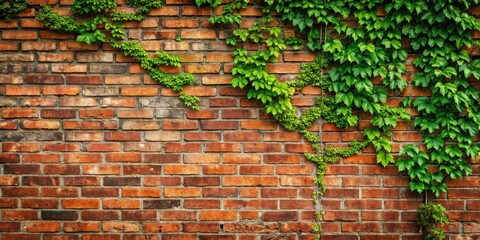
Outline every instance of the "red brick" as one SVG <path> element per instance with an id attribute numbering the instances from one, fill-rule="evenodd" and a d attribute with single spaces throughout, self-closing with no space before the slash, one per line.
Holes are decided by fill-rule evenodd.
<path id="1" fill-rule="evenodd" d="M 195 174 L 195 175 L 200 173 L 200 166 L 192 165 L 165 165 L 164 168 L 164 173 L 167 174 L 175 175 L 180 174 Z"/>
<path id="2" fill-rule="evenodd" d="M 161 197 L 161 193 L 160 189 L 156 188 L 123 188 L 122 195 L 122 197 Z"/>
<path id="3" fill-rule="evenodd" d="M 15 86 L 8 85 L 5 89 L 5 95 L 10 96 L 36 96 L 40 95 L 40 87 L 38 86 Z"/>
<path id="4" fill-rule="evenodd" d="M 236 177 L 227 176 L 223 177 L 222 182 L 223 186 L 276 186 L 278 183 L 278 178 L 276 177 Z"/>
<path id="5" fill-rule="evenodd" d="M 0 223 L 0 231 L 3 232 L 20 232 L 20 228 L 21 226 L 19 222 L 4 222 Z"/>
<path id="6" fill-rule="evenodd" d="M 133 109 L 131 110 L 118 110 L 118 118 L 153 118 L 153 109 Z"/>
<path id="7" fill-rule="evenodd" d="M 51 120 L 25 120 L 21 122 L 21 125 L 23 129 L 59 129 L 60 127 L 60 123 L 59 121 Z"/>
<path id="8" fill-rule="evenodd" d="M 34 197 L 38 196 L 39 192 L 39 189 L 37 188 L 23 187 L 3 187 L 1 190 L 2 193 L 4 197 Z"/>
<path id="9" fill-rule="evenodd" d="M 25 224 L 24 228 L 26 232 L 60 232 L 60 223 L 58 222 L 47 222 L 43 221 L 41 222 L 30 222 Z"/>
<path id="10" fill-rule="evenodd" d="M 141 162 L 142 158 L 140 153 L 107 153 L 105 156 L 105 161 L 108 162 Z"/>
<path id="11" fill-rule="evenodd" d="M 74 58 L 74 54 L 72 53 L 67 52 L 63 52 L 61 53 L 38 53 L 38 61 L 41 62 L 73 62 Z"/>
<path id="12" fill-rule="evenodd" d="M 188 152 L 201 152 L 201 148 L 202 148 L 200 144 L 192 143 L 188 143 L 184 144 L 180 143 L 165 143 L 165 151 L 166 153 L 170 153 L 181 152 L 181 153 Z"/>
<path id="13" fill-rule="evenodd" d="M 68 233 L 77 232 L 99 232 L 100 230 L 100 224 L 97 222 L 65 222 L 63 228 L 64 231 Z"/>
<path id="14" fill-rule="evenodd" d="M 54 209 L 58 208 L 59 204 L 59 200 L 57 199 L 47 199 L 41 198 L 43 199 L 22 199 L 21 202 L 22 208 L 26 208 L 43 209 Z"/>
<path id="15" fill-rule="evenodd" d="M 127 130 L 156 130 L 160 129 L 160 125 L 159 122 L 155 121 L 142 121 L 124 120 L 122 124 L 122 129 Z"/>
<path id="16" fill-rule="evenodd" d="M 62 202 L 62 208 L 67 209 L 96 209 L 100 207 L 100 201 L 97 199 L 63 199 Z"/>
<path id="17" fill-rule="evenodd" d="M 94 175 L 118 175 L 120 172 L 120 166 L 118 165 L 84 165 L 83 164 L 82 169 L 83 174 Z"/>
<path id="18" fill-rule="evenodd" d="M 36 143 L 4 143 L 6 142 L 2 143 L 2 148 L 4 152 L 39 152 L 40 150 L 40 144 Z"/>
<path id="19" fill-rule="evenodd" d="M 237 167 L 233 165 L 209 165 L 203 167 L 203 173 L 207 175 L 224 175 L 235 174 L 237 171 Z"/>
<path id="20" fill-rule="evenodd" d="M 94 85 L 98 85 L 102 83 L 102 79 L 101 76 L 89 75 L 88 76 L 82 75 L 77 75 L 79 76 L 73 75 L 70 75 L 66 76 L 66 83 L 69 84 L 79 84 Z"/>
<path id="21" fill-rule="evenodd" d="M 68 141 L 101 141 L 102 139 L 102 134 L 98 132 L 68 132 L 67 134 L 66 132 L 65 140 Z"/>
<path id="22" fill-rule="evenodd" d="M 135 174 L 142 175 L 157 174 L 155 175 L 161 174 L 161 172 L 162 166 L 158 165 L 152 165 L 148 164 L 150 165 L 127 165 L 123 167 L 123 173 L 128 175 Z M 117 157 L 126 157 L 124 156 L 118 156 L 117 154 Z"/>
<path id="23" fill-rule="evenodd" d="M 20 162 L 20 159 L 18 154 L 2 153 L 0 153 L 0 163 L 16 163 Z"/>
<path id="24" fill-rule="evenodd" d="M 165 19 L 161 21 L 161 26 L 165 28 L 197 28 L 199 25 L 198 20 L 194 19 Z"/>
<path id="25" fill-rule="evenodd" d="M 83 145 L 83 149 L 84 151 L 95 152 L 116 152 L 120 151 L 121 147 L 122 146 L 118 143 L 86 143 Z"/>
<path id="26" fill-rule="evenodd" d="M 91 176 L 82 177 L 76 176 L 78 177 L 65 177 L 64 181 L 64 185 L 67 186 L 99 186 L 100 184 L 100 178 L 96 177 L 89 177 Z"/>
<path id="27" fill-rule="evenodd" d="M 38 38 L 38 34 L 37 31 L 30 31 L 24 30 L 20 31 L 12 30 L 5 30 L 3 31 L 2 32 L 2 38 L 5 39 L 12 40 L 10 39 L 17 40 L 35 40 Z"/>
<path id="28" fill-rule="evenodd" d="M 237 130 L 238 128 L 238 122 L 236 121 L 222 121 L 208 120 L 204 120 L 200 122 L 202 131 L 203 130 Z"/>
<path id="29" fill-rule="evenodd" d="M 122 219 L 123 221 L 128 220 L 141 221 L 156 220 L 157 218 L 157 211 L 146 210 L 140 211 L 136 210 L 134 211 L 128 210 L 126 211 L 122 211 Z"/>
<path id="30" fill-rule="evenodd" d="M 107 199 L 103 200 L 103 208 L 108 209 L 139 209 L 141 205 L 139 204 L 141 204 L 140 200 L 124 199 Z"/>
<path id="31" fill-rule="evenodd" d="M 60 99 L 60 106 L 65 107 L 91 107 L 99 105 L 97 99 L 93 98 L 71 97 L 63 97 L 61 98 Z"/>
<path id="32" fill-rule="evenodd" d="M 181 183 L 181 178 L 177 177 L 144 177 L 144 178 L 143 182 L 144 186 L 179 186 Z"/>
<path id="33" fill-rule="evenodd" d="M 106 120 L 100 121 L 87 121 L 89 120 L 84 121 L 80 121 L 64 120 L 63 123 L 63 128 L 67 130 L 77 129 L 78 130 L 93 130 L 106 129 L 113 130 L 118 129 L 118 121 L 110 121 Z"/>
<path id="34" fill-rule="evenodd" d="M 212 210 L 208 211 L 201 211 L 200 214 L 200 220 L 205 221 L 221 221 L 236 220 L 237 218 L 237 212 L 235 211 L 225 211 L 215 210 Z"/>
<path id="35" fill-rule="evenodd" d="M 278 126 L 276 122 L 270 121 L 250 120 L 252 121 L 242 121 L 241 124 L 241 128 L 247 130 L 273 130 L 277 129 Z"/>
<path id="36" fill-rule="evenodd" d="M 113 118 L 115 115 L 115 111 L 112 109 L 82 109 L 80 110 L 79 111 L 79 117 L 82 118 L 102 118 L 100 119 L 107 118 Z"/>
<path id="37" fill-rule="evenodd" d="M 76 143 L 44 143 L 43 146 L 43 151 L 62 152 L 75 152 L 80 151 L 80 144 Z"/>
<path id="38" fill-rule="evenodd" d="M 186 232 L 195 232 L 193 233 L 201 232 L 212 233 L 216 233 L 220 231 L 220 225 L 217 223 L 183 223 L 183 230 Z"/>
<path id="39" fill-rule="evenodd" d="M 39 174 L 40 172 L 40 166 L 38 165 L 10 165 L 10 164 L 4 166 L 4 170 L 5 174 L 19 174 L 17 175 L 24 174 Z"/>
<path id="40" fill-rule="evenodd" d="M 203 30 L 182 30 L 180 35 L 182 39 L 214 39 L 216 38 L 216 34 L 214 30 L 210 29 L 205 29 Z"/>
<path id="41" fill-rule="evenodd" d="M 3 186 L 18 186 L 19 184 L 19 182 L 18 177 L 10 176 L 1 176 L 0 179 L 0 185 Z M 30 185 L 25 183 L 27 182 L 24 181 L 22 181 L 23 185 Z"/>

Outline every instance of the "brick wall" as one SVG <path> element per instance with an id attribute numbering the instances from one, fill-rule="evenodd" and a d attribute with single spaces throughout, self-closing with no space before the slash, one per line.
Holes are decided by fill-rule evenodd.
<path id="1" fill-rule="evenodd" d="M 198 9 L 187 0 L 167 0 L 167 6 L 152 12 L 143 23 L 127 25 L 129 38 L 141 40 L 148 51 L 165 50 L 179 55 L 183 63 L 181 68 L 165 69 L 172 72 L 190 72 L 196 76 L 197 84 L 186 91 L 201 98 L 201 112 L 187 110 L 172 91 L 153 82 L 135 62 L 106 45 L 77 43 L 72 35 L 48 31 L 34 19 L 39 3 L 58 4 L 66 11 L 71 0 L 31 0 L 29 8 L 12 22 L 0 22 L 0 138 L 1 142 L 0 163 L 0 238 L 4 240 L 31 239 L 76 239 L 89 240 L 112 239 L 203 239 L 312 239 L 311 224 L 315 208 L 312 201 L 314 166 L 301 156 L 312 149 L 298 134 L 284 131 L 274 120 L 263 112 L 260 103 L 244 99 L 244 91 L 229 87 L 232 64 L 231 50 L 222 40 L 231 30 L 216 29 L 207 22 L 211 12 L 208 8 Z M 328 189 L 321 201 L 325 214 L 323 239 L 373 239 L 402 240 L 420 239 L 419 230 L 415 223 L 415 213 L 423 198 L 407 190 L 408 179 L 398 174 L 395 167 L 382 168 L 375 164 L 375 154 L 368 148 L 365 153 L 345 159 L 329 167 L 325 179 Z M 449 183 L 450 191 L 438 200 L 447 207 L 451 221 L 445 228 L 451 239 L 480 239 L 480 164 L 474 160 L 473 176 Z M 305 52 L 286 51 L 278 63 L 269 67 L 283 79 L 293 79 L 302 61 L 312 61 L 314 56 Z M 327 123 L 318 123 L 311 130 L 322 130 L 325 144 L 339 144 L 362 138 L 359 129 L 340 130 Z M 421 135 L 413 129 L 412 124 L 402 124 L 393 132 L 394 148 L 397 152 L 404 144 L 421 141 Z M 294 103 L 301 108 L 309 108 L 320 88 L 307 87 L 295 97 Z M 415 97 L 429 93 L 409 87 L 403 94 Z M 260 8 L 251 8 L 243 14 L 253 17 L 260 13 Z M 181 35 L 181 43 L 174 40 L 176 35 Z M 362 127 L 369 119 L 363 118 Z"/>

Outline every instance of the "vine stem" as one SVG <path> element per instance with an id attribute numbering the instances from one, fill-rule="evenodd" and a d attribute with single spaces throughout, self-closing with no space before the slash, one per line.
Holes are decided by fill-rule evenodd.
<path id="1" fill-rule="evenodd" d="M 315 216 L 315 222 L 318 226 L 318 232 L 316 232 L 317 236 L 314 239 L 320 239 L 321 229 L 320 231 L 321 222 L 323 219 L 322 209 L 322 205 L 320 201 L 320 194 L 314 194 L 315 209 L 317 214 L 319 214 Z M 319 133 L 320 155 L 324 156 L 325 152 L 325 147 L 323 143 L 323 125 L 322 116 L 319 119 Z M 326 41 L 327 35 L 327 24 L 320 24 L 320 31 L 322 35 L 319 40 L 321 44 Z M 320 69 L 320 87 L 324 86 L 323 85 L 324 72 L 323 63 Z M 323 89 L 321 89 L 321 97 L 320 108 L 323 109 L 324 101 L 324 96 Z M 321 55 L 324 60 L 324 53 L 322 50 Z M 317 166 L 316 171 L 317 177 L 319 170 Z M 316 188 L 319 189 L 318 183 Z"/>

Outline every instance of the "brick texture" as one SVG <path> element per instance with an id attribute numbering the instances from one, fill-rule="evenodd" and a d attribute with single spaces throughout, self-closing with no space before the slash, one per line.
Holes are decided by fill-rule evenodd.
<path id="1" fill-rule="evenodd" d="M 312 202 L 314 165 L 304 159 L 301 154 L 312 150 L 298 134 L 287 132 L 265 114 L 260 105 L 243 97 L 245 91 L 231 88 L 229 84 L 232 65 L 231 49 L 220 39 L 225 33 L 207 23 L 211 12 L 208 8 L 198 8 L 185 0 L 167 0 L 167 5 L 161 9 L 152 11 L 143 23 L 127 29 L 127 35 L 142 42 L 148 51 L 165 50 L 180 56 L 184 66 L 171 70 L 193 73 L 198 80 L 196 85 L 185 90 L 201 98 L 201 111 L 187 110 L 173 92 L 154 83 L 137 64 L 106 45 L 77 43 L 72 35 L 49 32 L 34 19 L 38 4 L 57 4 L 65 10 L 73 0 L 31 0 L 28 8 L 11 23 L 0 23 L 0 239 L 77 239 L 88 240 L 121 239 L 129 240 L 142 239 L 234 239 L 238 240 L 257 239 L 313 239 L 312 224 L 315 208 Z M 384 239 L 403 240 L 420 239 L 420 232 L 415 223 L 415 213 L 423 198 L 409 191 L 407 178 L 398 174 L 393 166 L 383 168 L 375 164 L 375 156 L 370 152 L 347 158 L 329 166 L 325 179 L 328 190 L 320 202 L 326 212 L 322 239 Z M 473 164 L 473 175 L 450 184 L 450 192 L 438 199 L 447 207 L 451 221 L 445 228 L 450 239 L 480 239 L 480 163 L 477 159 Z M 311 53 L 287 50 L 279 59 L 279 64 L 268 65 L 269 69 L 283 79 L 289 79 L 300 70 L 300 64 L 315 59 Z M 341 144 L 360 137 L 358 129 L 340 130 L 327 123 L 313 125 L 312 130 L 323 129 L 324 139 L 329 144 Z M 410 123 L 395 130 L 392 139 L 398 147 L 408 143 L 421 141 L 421 136 Z M 302 110 L 309 106 L 320 89 L 309 87 L 297 93 L 295 102 Z M 261 13 L 261 8 L 254 6 L 242 13 L 252 20 Z M 430 94 L 410 86 L 408 95 L 420 96 Z M 181 36 L 182 42 L 174 42 L 175 36 Z"/>

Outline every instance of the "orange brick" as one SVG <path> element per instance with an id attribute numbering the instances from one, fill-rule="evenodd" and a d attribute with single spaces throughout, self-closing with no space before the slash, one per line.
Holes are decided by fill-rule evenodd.
<path id="1" fill-rule="evenodd" d="M 10 96 L 31 96 L 40 95 L 40 87 L 38 86 L 6 86 L 5 91 L 5 95 Z"/>
<path id="2" fill-rule="evenodd" d="M 28 232 L 59 232 L 60 230 L 60 222 L 45 222 L 41 221 L 43 222 L 28 222 L 24 227 L 25 231 Z"/>
<path id="3" fill-rule="evenodd" d="M 164 189 L 165 193 L 165 197 L 169 198 L 178 197 L 200 197 L 201 192 L 200 190 L 202 189 L 198 188 L 189 188 L 183 187 L 181 188 L 166 188 Z"/>

